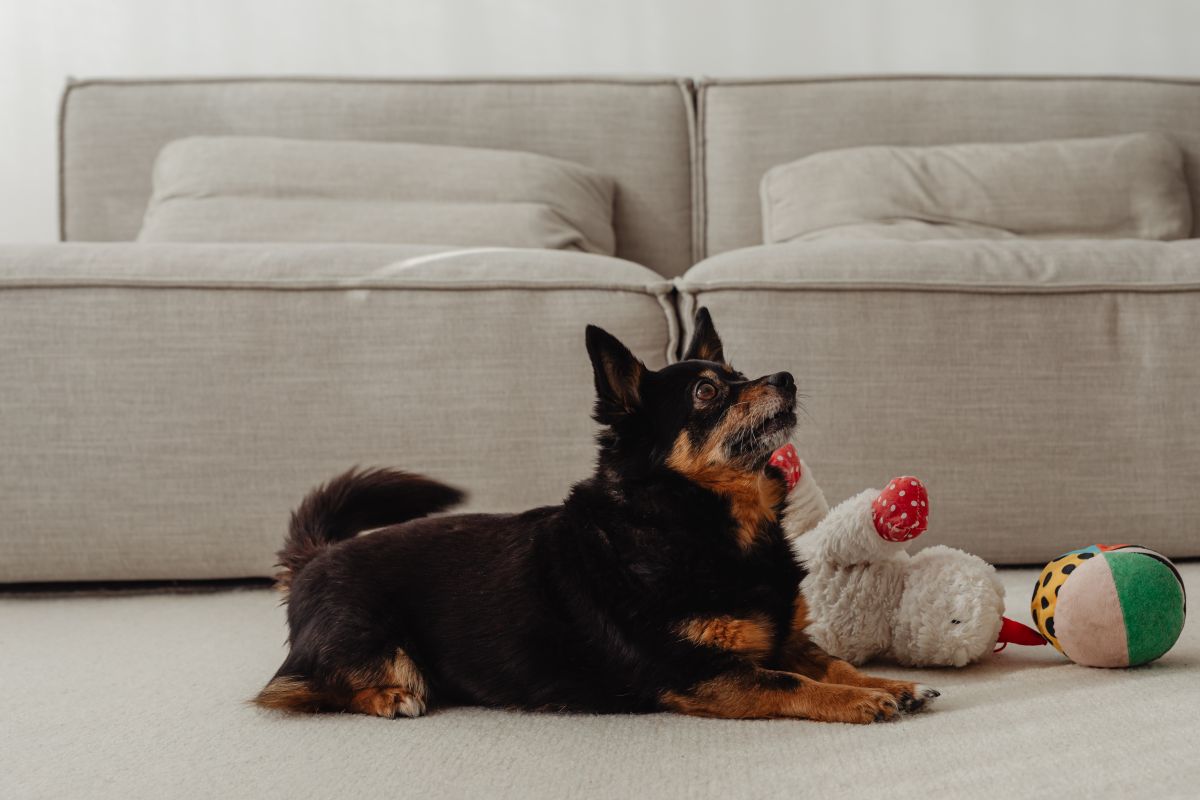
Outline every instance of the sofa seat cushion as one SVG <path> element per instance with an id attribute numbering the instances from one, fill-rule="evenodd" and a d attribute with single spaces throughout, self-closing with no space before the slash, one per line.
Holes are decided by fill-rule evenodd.
<path id="1" fill-rule="evenodd" d="M 1137 542 L 1175 556 L 1200 556 L 1194 521 L 1200 514 L 1200 441 L 1188 434 L 1200 410 L 1200 243 L 987 241 L 914 243 L 822 242 L 750 248 L 718 255 L 694 267 L 681 282 L 684 320 L 700 305 L 710 308 L 734 365 L 749 374 L 792 369 L 807 400 L 799 435 L 809 461 L 832 501 L 900 474 L 918 474 L 929 486 L 933 515 L 923 543 L 948 543 L 1001 563 L 1037 563 L 1092 542 Z"/>
<path id="2" fill-rule="evenodd" d="M 626 341 L 652 367 L 662 366 L 677 344 L 669 283 L 635 263 L 582 253 L 494 249 L 461 251 L 365 245 L 110 245 L 0 247 L 0 504 L 6 511 L 0 538 L 0 582 L 269 576 L 290 509 L 310 487 L 355 464 L 397 466 L 431 475 L 467 489 L 471 509 L 505 511 L 560 501 L 572 482 L 589 474 L 594 458 L 591 371 L 583 341 L 585 323 L 598 323 Z"/>
<path id="3" fill-rule="evenodd" d="M 309 140 L 266 137 L 191 137 L 170 142 L 159 154 L 154 169 L 154 189 L 138 239 L 144 242 L 365 242 L 505 246 L 573 250 L 612 255 L 616 248 L 612 217 L 615 188 L 614 180 L 580 164 L 527 152 L 413 143 Z"/>
<path id="4" fill-rule="evenodd" d="M 983 785 L 995 797 L 1048 796 L 1078 796 L 1084 780 L 1088 798 L 1188 797 L 1200 783 L 1200 761 L 1194 757 L 1195 708 L 1200 699 L 1195 663 L 1200 659 L 1200 626 L 1187 626 L 1174 649 L 1151 667 L 1134 670 L 1089 670 L 1069 663 L 1053 649 L 1014 646 L 966 670 L 908 670 L 873 665 L 870 672 L 929 683 L 943 692 L 931 711 L 893 723 L 863 727 L 790 721 L 758 722 L 705 720 L 670 714 L 623 715 L 535 714 L 473 708 L 438 710 L 419 720 L 387 720 L 347 714 L 289 717 L 247 704 L 283 660 L 284 613 L 274 592 L 259 590 L 183 595 L 0 597 L 0 624 L 5 646 L 0 672 L 7 699 L 0 739 L 7 763 L 0 775 L 0 793 L 9 798 L 48 797 L 127 798 L 187 794 L 202 786 L 204 796 L 280 798 L 409 796 L 427 798 L 599 798 L 792 797 L 845 797 L 851 780 L 854 796 L 925 800 L 931 796 L 974 797 Z M 1000 570 L 1011 618 L 1029 621 L 1028 598 L 1038 570 Z M 1188 586 L 1200 585 L 1200 564 L 1178 565 Z M 902 768 L 928 759 L 936 753 L 937 770 Z M 887 769 L 862 768 L 847 777 L 847 764 L 895 765 Z M 447 754 L 470 754 L 459 767 Z M 1097 760 L 1096 753 L 1120 753 L 1120 758 Z M 1086 775 L 1062 765 L 1088 765 Z"/>

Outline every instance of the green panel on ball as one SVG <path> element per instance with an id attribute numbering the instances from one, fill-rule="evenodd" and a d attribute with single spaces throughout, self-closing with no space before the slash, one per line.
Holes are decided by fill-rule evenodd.
<path id="1" fill-rule="evenodd" d="M 1126 629 L 1130 666 L 1147 663 L 1166 653 L 1178 639 L 1184 625 L 1184 597 L 1183 588 L 1174 571 L 1159 559 L 1143 553 L 1114 551 L 1105 554 L 1115 582 Z"/>

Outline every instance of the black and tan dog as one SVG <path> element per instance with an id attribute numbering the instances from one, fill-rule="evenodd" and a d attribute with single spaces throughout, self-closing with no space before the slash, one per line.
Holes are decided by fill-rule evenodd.
<path id="1" fill-rule="evenodd" d="M 938 693 L 912 683 L 868 677 L 822 651 L 805 636 L 806 607 L 798 588 L 803 574 L 780 530 L 785 480 L 767 461 L 773 450 L 787 441 L 795 423 L 795 382 L 786 371 L 750 380 L 727 364 L 710 318 L 702 309 L 684 361 L 651 372 L 612 335 L 588 326 L 586 340 L 596 379 L 595 419 L 602 425 L 596 474 L 575 486 L 563 504 L 510 515 L 474 514 L 425 518 L 460 501 L 459 491 L 419 476 L 391 470 L 346 473 L 310 494 L 295 513 L 281 559 L 280 587 L 287 592 L 291 652 L 256 700 L 262 706 L 302 711 L 352 711 L 387 717 L 421 715 L 429 705 L 463 704 L 591 712 L 647 712 L 661 710 L 730 718 L 792 717 L 866 724 L 921 707 Z M 360 531 L 391 526 L 357 538 Z"/>

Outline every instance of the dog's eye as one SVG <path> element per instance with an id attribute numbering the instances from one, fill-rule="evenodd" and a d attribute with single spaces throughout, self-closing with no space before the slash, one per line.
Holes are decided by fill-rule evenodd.
<path id="1" fill-rule="evenodd" d="M 695 388 L 695 396 L 698 400 L 706 402 L 711 400 L 717 396 L 717 388 L 711 383 L 707 381 L 700 381 Z"/>

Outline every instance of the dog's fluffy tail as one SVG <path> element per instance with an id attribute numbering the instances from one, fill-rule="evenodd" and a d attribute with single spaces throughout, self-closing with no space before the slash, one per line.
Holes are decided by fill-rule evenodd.
<path id="1" fill-rule="evenodd" d="M 363 531 L 401 523 L 452 507 L 464 499 L 464 494 L 459 490 L 418 475 L 390 469 L 361 470 L 353 468 L 310 492 L 291 516 L 289 533 L 284 546 L 278 553 L 280 571 L 276 575 L 277 587 L 286 593 L 294 579 L 311 560 L 329 545 L 351 538 Z"/>

